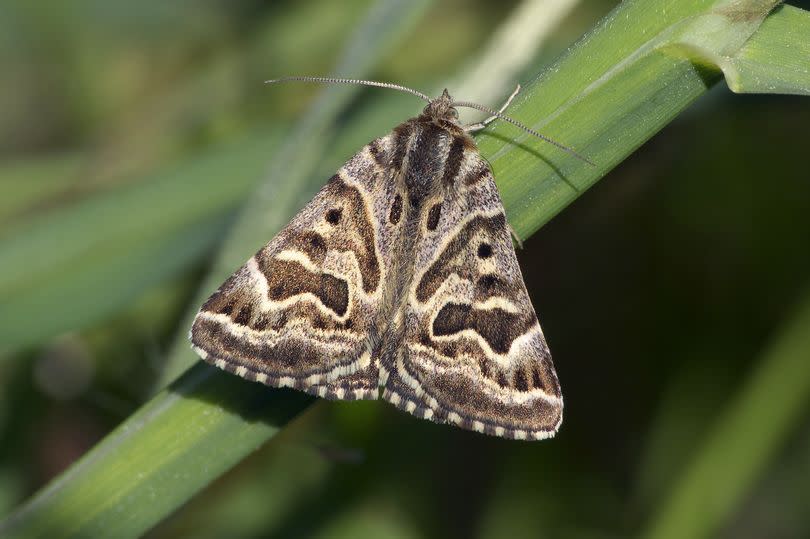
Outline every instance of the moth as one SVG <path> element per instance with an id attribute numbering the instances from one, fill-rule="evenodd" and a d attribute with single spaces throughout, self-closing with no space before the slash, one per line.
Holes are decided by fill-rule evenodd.
<path id="1" fill-rule="evenodd" d="M 390 83 L 294 76 L 286 79 L 325 82 L 349 82 L 400 89 L 418 95 L 428 102 L 422 113 L 369 143 L 340 168 L 288 225 L 223 283 L 202 306 L 189 333 L 193 348 L 205 361 L 244 378 L 275 387 L 289 387 L 332 400 L 382 399 L 418 417 L 504 438 L 536 440 L 554 436 L 562 421 L 563 399 L 551 355 L 522 278 L 505 213 L 489 164 L 480 154 L 469 131 L 483 125 L 461 126 L 456 106 L 473 106 L 516 124 L 499 113 L 467 102 L 454 102 L 446 90 L 437 99 Z"/>

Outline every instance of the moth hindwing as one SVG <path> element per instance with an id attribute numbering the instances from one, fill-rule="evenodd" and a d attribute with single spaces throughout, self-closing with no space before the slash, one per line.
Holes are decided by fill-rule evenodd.
<path id="1" fill-rule="evenodd" d="M 382 398 L 418 417 L 492 435 L 518 439 L 539 439 L 553 436 L 562 421 L 562 398 L 551 356 L 522 279 L 505 214 L 490 168 L 458 120 L 447 91 L 429 103 L 422 114 L 397 126 L 391 133 L 368 144 L 344 165 L 282 231 L 243 265 L 207 300 L 195 318 L 190 335 L 194 350 L 206 361 L 242 377 L 276 387 L 291 387 L 330 399 L 371 399 Z"/>

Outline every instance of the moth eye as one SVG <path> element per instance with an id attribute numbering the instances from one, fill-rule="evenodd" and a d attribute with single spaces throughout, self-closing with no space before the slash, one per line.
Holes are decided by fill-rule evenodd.
<path id="1" fill-rule="evenodd" d="M 481 243 L 478 247 L 477 252 L 477 256 L 482 259 L 485 259 L 491 257 L 493 253 L 491 245 L 487 243 Z"/>
<path id="2" fill-rule="evenodd" d="M 326 214 L 326 221 L 332 225 L 335 225 L 339 223 L 341 219 L 342 215 L 342 210 L 339 208 L 335 208 L 329 210 Z"/>
<path id="3" fill-rule="evenodd" d="M 452 119 L 458 120 L 459 116 L 459 115 L 458 111 L 454 108 L 450 108 L 448 112 Z"/>

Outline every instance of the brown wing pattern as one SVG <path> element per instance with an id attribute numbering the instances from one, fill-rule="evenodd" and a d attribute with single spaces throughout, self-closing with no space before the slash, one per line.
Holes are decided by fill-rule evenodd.
<path id="1" fill-rule="evenodd" d="M 554 436 L 562 420 L 563 401 L 549 350 L 522 279 L 505 214 L 490 168 L 458 121 L 447 91 L 427 106 L 423 114 L 400 125 L 387 136 L 371 142 L 346 163 L 284 230 L 243 265 L 207 300 L 195 319 L 190 336 L 195 350 L 210 363 L 248 379 L 279 387 L 294 387 L 319 396 L 336 399 L 375 399 L 381 386 L 383 399 L 419 417 L 509 439 L 539 439 Z"/>
<path id="2" fill-rule="evenodd" d="M 416 269 L 401 318 L 404 329 L 404 344 L 390 361 L 383 397 L 403 409 L 420 417 L 494 435 L 522 439 L 537 439 L 553 436 L 562 420 L 562 397 L 547 345 L 528 296 L 517 261 L 503 207 L 489 167 L 477 152 L 466 150 L 454 182 L 446 187 L 438 217 L 430 212 L 433 206 L 425 208 L 421 239 L 417 242 Z"/>
<path id="3" fill-rule="evenodd" d="M 378 393 L 378 368 L 371 356 L 371 345 L 381 319 L 380 310 L 392 240 L 396 235 L 396 224 L 389 223 L 390 208 L 378 201 L 390 201 L 394 175 L 388 166 L 391 140 L 389 136 L 374 141 L 349 160 L 275 238 L 252 257 L 223 284 L 203 305 L 194 322 L 190 336 L 195 350 L 208 362 L 243 377 L 277 387 L 295 387 L 326 398 L 353 399 L 374 399 Z"/>

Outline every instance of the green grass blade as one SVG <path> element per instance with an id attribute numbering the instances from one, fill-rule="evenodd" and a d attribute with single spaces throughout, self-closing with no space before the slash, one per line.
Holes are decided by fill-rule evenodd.
<path id="1" fill-rule="evenodd" d="M 234 377 L 223 377 L 212 367 L 198 365 L 132 416 L 66 472 L 48 486 L 33 500 L 0 526 L 0 537 L 137 537 L 147 530 L 274 434 L 311 401 L 310 397 L 294 391 L 267 391 L 257 385 L 246 385 Z M 210 448 L 220 446 L 213 454 Z"/>
<path id="2" fill-rule="evenodd" d="M 87 327 L 130 303 L 143 289 L 160 282 L 184 269 L 210 250 L 221 236 L 226 222 L 263 173 L 265 153 L 279 139 L 277 130 L 273 135 L 257 135 L 211 152 L 205 156 L 193 159 L 167 172 L 118 190 L 92 196 L 77 203 L 18 223 L 4 231 L 0 245 L 0 347 L 7 350 L 35 343 L 64 331 Z"/>
<path id="3" fill-rule="evenodd" d="M 63 193 L 74 183 L 73 179 L 81 167 L 83 160 L 78 154 L 69 153 L 27 158 L 17 161 L 0 163 L 0 184 L 3 190 L 3 196 L 0 200 L 0 227 L 5 228 L 18 216 L 49 202 Z"/>
<path id="4" fill-rule="evenodd" d="M 719 71 L 708 70 L 667 49 L 694 20 L 726 2 L 682 2 L 675 5 L 663 1 L 625 2 L 563 58 L 529 87 L 510 115 L 581 152 L 598 164 L 595 168 L 508 127 L 496 126 L 479 138 L 482 153 L 491 160 L 511 222 L 520 235 L 527 236 L 574 199 L 720 79 Z M 308 397 L 285 391 L 274 391 L 216 371 L 197 362 L 186 375 L 154 398 L 74 466 L 12 516 L 2 531 L 13 537 L 37 537 L 54 530 L 70 530 L 60 535 L 135 535 L 149 527 L 262 443 L 311 402 Z M 243 253 L 232 269 L 272 235 L 244 238 Z M 173 430 L 200 421 L 211 421 L 202 428 Z M 760 21 L 770 8 L 760 6 L 757 16 Z M 121 513 L 145 515 L 123 519 Z M 300 198 L 301 190 L 284 196 Z M 265 204 L 270 193 L 259 194 Z M 390 118 L 391 125 L 403 118 Z"/>
<path id="5" fill-rule="evenodd" d="M 139 536 L 276 433 L 313 400 L 308 396 L 292 391 L 270 391 L 265 387 L 253 384 L 246 388 L 243 381 L 234 377 L 223 377 L 219 371 L 198 362 L 169 388 L 162 391 L 81 459 L 0 526 L 0 537 L 41 537 L 134 537 Z M 272 215 L 278 223 L 268 225 L 267 201 L 272 200 L 283 209 L 308 188 L 299 178 L 318 163 L 305 150 L 321 140 L 319 132 L 329 125 L 356 88 L 335 86 L 327 88 L 305 123 L 285 145 L 279 157 L 291 167 L 276 166 L 275 171 L 243 213 L 223 251 L 224 265 L 228 265 L 228 257 L 239 257 L 238 265 L 246 255 L 239 251 L 246 248 L 254 252 L 256 236 L 264 237 L 264 227 L 280 226 L 286 217 Z M 369 71 L 373 65 L 428 5 L 428 1 L 384 0 L 374 5 L 364 25 L 356 31 L 340 64 L 340 70 L 360 74 Z M 191 354 L 183 330 L 177 347 L 178 355 Z M 226 440 L 229 447 L 211 454 L 211 448 Z"/>
<path id="6" fill-rule="evenodd" d="M 708 438 L 700 443 L 695 457 L 675 485 L 668 499 L 663 504 L 643 536 L 650 539 L 709 537 L 716 531 L 739 503 L 776 451 L 780 448 L 810 400 L 810 377 L 807 372 L 810 361 L 810 294 L 806 294 L 800 303 L 796 314 L 785 326 L 762 358 L 746 384 L 718 420 L 717 427 Z"/>
<path id="7" fill-rule="evenodd" d="M 810 16 L 810 12 L 786 5 L 777 8 L 742 47 L 729 56 L 704 48 L 696 48 L 697 54 L 703 54 L 713 63 L 722 69 L 730 89 L 738 93 L 761 93 L 810 95 Z"/>
<path id="8" fill-rule="evenodd" d="M 144 179 L 130 179 L 140 171 L 152 168 L 157 155 L 171 155 L 195 137 L 191 126 L 204 117 L 211 127 L 233 115 L 233 94 L 267 92 L 259 75 L 240 79 L 244 58 L 258 54 L 268 46 L 301 69 L 311 69 L 313 54 L 307 60 L 297 39 L 307 38 L 308 32 L 286 35 L 291 27 L 309 25 L 314 12 L 329 19 L 330 30 L 352 22 L 367 6 L 335 7 L 322 0 L 283 11 L 285 16 L 259 21 L 241 53 L 228 52 L 192 70 L 188 76 L 160 89 L 150 98 L 109 127 L 104 140 L 92 145 L 81 158 L 55 159 L 47 163 L 5 165 L 0 172 L 3 195 L 0 206 L 0 274 L 0 353 L 36 344 L 65 331 L 82 330 L 121 311 L 148 288 L 182 272 L 203 257 L 219 242 L 231 217 L 264 172 L 273 145 L 265 132 L 252 132 L 184 160 Z M 131 185 L 94 196 L 88 190 L 126 181 Z M 402 27 L 412 22 L 424 0 L 419 1 L 403 16 Z M 378 53 L 357 47 L 347 55 L 358 60 Z M 48 211 L 18 218 L 30 204 L 39 204 Z M 397 31 L 372 37 L 382 44 L 397 40 Z M 384 9 L 377 9 L 377 19 L 385 16 Z M 152 116 L 150 122 L 143 122 L 144 113 Z M 57 197 L 68 188 L 69 197 Z M 397 0 L 380 6 L 402 4 Z M 323 39 L 335 39 L 327 31 Z M 369 30 L 380 32 L 383 24 Z M 249 93 L 240 86 L 252 86 Z M 88 198 L 76 200 L 77 193 Z"/>
<path id="9" fill-rule="evenodd" d="M 706 30 L 707 21 L 713 22 L 711 47 L 726 54 L 733 54 L 752 35 L 777 1 L 764 2 L 694 1 L 673 2 L 656 1 L 625 1 L 573 48 L 562 61 L 542 74 L 510 107 L 509 114 L 530 127 L 572 148 L 595 163 L 593 167 L 510 126 L 493 121 L 493 129 L 479 137 L 481 151 L 491 162 L 513 228 L 520 237 L 527 237 L 560 211 L 687 107 L 710 86 L 720 80 L 720 69 L 706 65 L 705 58 L 683 46 L 684 41 L 693 42 Z M 745 12 L 744 20 L 735 16 Z"/>

